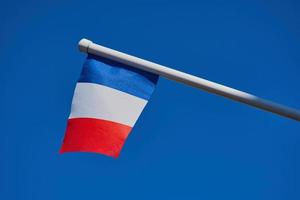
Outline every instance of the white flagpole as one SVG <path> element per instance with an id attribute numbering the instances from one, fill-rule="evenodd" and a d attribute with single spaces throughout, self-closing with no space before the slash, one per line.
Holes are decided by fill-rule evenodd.
<path id="1" fill-rule="evenodd" d="M 183 83 L 190 86 L 204 90 L 211 93 L 215 94 L 252 106 L 286 117 L 299 121 L 300 121 L 300 111 L 266 100 L 250 94 L 216 83 L 182 72 L 142 59 L 120 52 L 95 44 L 91 41 L 86 39 L 82 39 L 79 43 L 79 48 L 81 52 L 83 52 L 106 58 L 137 68 L 162 76 L 168 79 Z"/>

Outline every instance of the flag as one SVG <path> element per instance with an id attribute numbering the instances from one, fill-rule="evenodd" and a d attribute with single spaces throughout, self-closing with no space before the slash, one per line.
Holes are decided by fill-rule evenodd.
<path id="1" fill-rule="evenodd" d="M 158 80 L 158 75 L 143 71 L 124 64 L 119 63 L 108 59 L 99 57 L 92 55 L 88 55 L 83 67 L 80 77 L 76 85 L 72 102 L 71 111 L 67 124 L 65 135 L 60 153 L 69 152 L 92 152 L 114 157 L 118 157 L 125 141 L 153 92 Z"/>

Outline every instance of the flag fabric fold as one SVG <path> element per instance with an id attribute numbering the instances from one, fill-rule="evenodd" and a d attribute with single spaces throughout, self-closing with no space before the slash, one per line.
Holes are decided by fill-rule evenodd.
<path id="1" fill-rule="evenodd" d="M 72 102 L 71 111 L 67 124 L 66 132 L 60 152 L 91 152 L 98 153 L 114 157 L 118 157 L 126 139 L 147 103 L 154 90 L 158 80 L 158 75 L 147 72 L 107 59 L 92 55 L 88 55 L 83 67 L 80 77 L 76 85 Z"/>

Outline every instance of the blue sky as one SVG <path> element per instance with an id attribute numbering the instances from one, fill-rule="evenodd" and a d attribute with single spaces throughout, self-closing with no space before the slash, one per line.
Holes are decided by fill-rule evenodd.
<path id="1" fill-rule="evenodd" d="M 255 199 L 292 200 L 300 198 L 300 123 L 265 112 L 161 78 L 155 92 L 125 145 L 119 160 L 96 154 L 80 153 L 58 154 L 65 128 L 73 92 L 85 55 L 78 51 L 77 43 L 83 36 L 100 44 L 230 86 L 300 109 L 300 56 L 300 5 L 298 1 L 232 1 L 84 1 L 28 1 L 1 1 L 0 13 L 1 71 L 0 125 L 0 199 L 24 200 L 97 199 L 196 199 L 217 200 L 221 199 L 240 200 Z"/>

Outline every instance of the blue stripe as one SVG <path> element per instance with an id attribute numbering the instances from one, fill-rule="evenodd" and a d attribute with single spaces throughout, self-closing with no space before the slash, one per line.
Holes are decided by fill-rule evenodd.
<path id="1" fill-rule="evenodd" d="M 141 70 L 110 60 L 92 55 L 88 55 L 88 56 L 85 62 L 78 82 L 86 82 L 99 84 L 119 90 L 138 97 L 147 100 L 149 99 L 154 90 L 158 80 L 158 75 Z"/>

